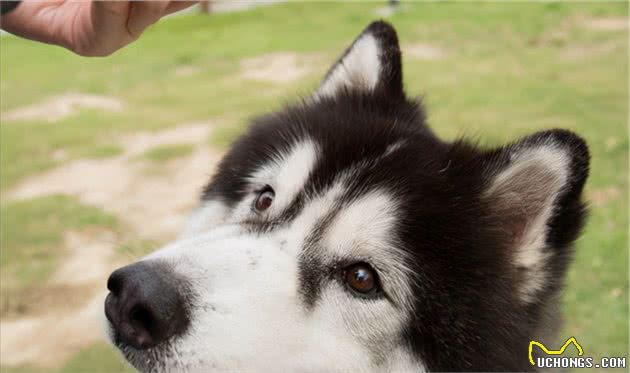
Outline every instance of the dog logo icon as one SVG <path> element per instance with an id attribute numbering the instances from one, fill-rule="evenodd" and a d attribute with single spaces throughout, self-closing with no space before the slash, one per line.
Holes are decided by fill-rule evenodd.
<path id="1" fill-rule="evenodd" d="M 532 354 L 534 346 L 538 346 L 545 354 L 550 355 L 560 355 L 564 353 L 567 347 L 571 344 L 575 346 L 578 352 L 578 356 L 582 356 L 584 352 L 581 346 L 577 341 L 575 337 L 569 337 L 559 350 L 551 350 L 547 348 L 543 344 L 539 342 L 534 340 L 530 341 L 528 350 L 529 358 L 530 363 L 535 367 L 535 362 Z"/>

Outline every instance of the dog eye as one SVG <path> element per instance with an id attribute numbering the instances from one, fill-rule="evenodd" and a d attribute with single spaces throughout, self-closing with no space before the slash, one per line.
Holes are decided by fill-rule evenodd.
<path id="1" fill-rule="evenodd" d="M 363 263 L 356 263 L 345 268 L 343 272 L 343 280 L 350 289 L 360 294 L 367 295 L 372 294 L 380 290 L 379 279 L 376 272 L 369 264 Z"/>
<path id="2" fill-rule="evenodd" d="M 270 186 L 266 186 L 263 190 L 262 189 L 256 198 L 254 203 L 254 207 L 257 212 L 262 212 L 268 209 L 272 205 L 275 195 L 274 190 Z"/>

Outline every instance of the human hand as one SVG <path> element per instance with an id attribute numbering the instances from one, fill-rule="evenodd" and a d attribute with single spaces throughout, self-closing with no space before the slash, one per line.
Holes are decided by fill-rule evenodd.
<path id="1" fill-rule="evenodd" d="M 193 5 L 197 1 L 95 1 L 50 0 L 46 1 L 24 1 L 9 14 L 2 16 L 1 23 L 2 29 L 19 36 L 43 42 L 62 46 L 80 55 L 87 56 L 107 56 L 137 39 L 145 29 L 166 15 Z"/>

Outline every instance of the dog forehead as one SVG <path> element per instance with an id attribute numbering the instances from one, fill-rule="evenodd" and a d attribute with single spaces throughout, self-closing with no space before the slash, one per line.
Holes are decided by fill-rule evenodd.
<path id="1" fill-rule="evenodd" d="M 324 236 L 324 241 L 327 247 L 339 256 L 348 256 L 347 250 L 352 250 L 359 253 L 364 250 L 363 255 L 370 256 L 370 253 L 364 251 L 374 248 L 385 247 L 389 245 L 397 222 L 396 211 L 396 202 L 390 194 L 382 190 L 374 190 L 357 197 L 341 208 L 331 221 L 329 228 Z"/>

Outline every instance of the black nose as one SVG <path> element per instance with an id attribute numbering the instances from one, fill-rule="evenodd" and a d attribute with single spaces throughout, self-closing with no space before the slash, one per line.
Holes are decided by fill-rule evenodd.
<path id="1" fill-rule="evenodd" d="M 110 291 L 105 301 L 105 313 L 113 328 L 116 341 L 125 343 L 139 349 L 144 349 L 152 347 L 169 338 L 185 331 L 189 323 L 183 283 L 175 275 L 166 263 L 146 261 L 133 264 L 119 269 L 113 272 L 108 279 L 107 286 Z"/>

